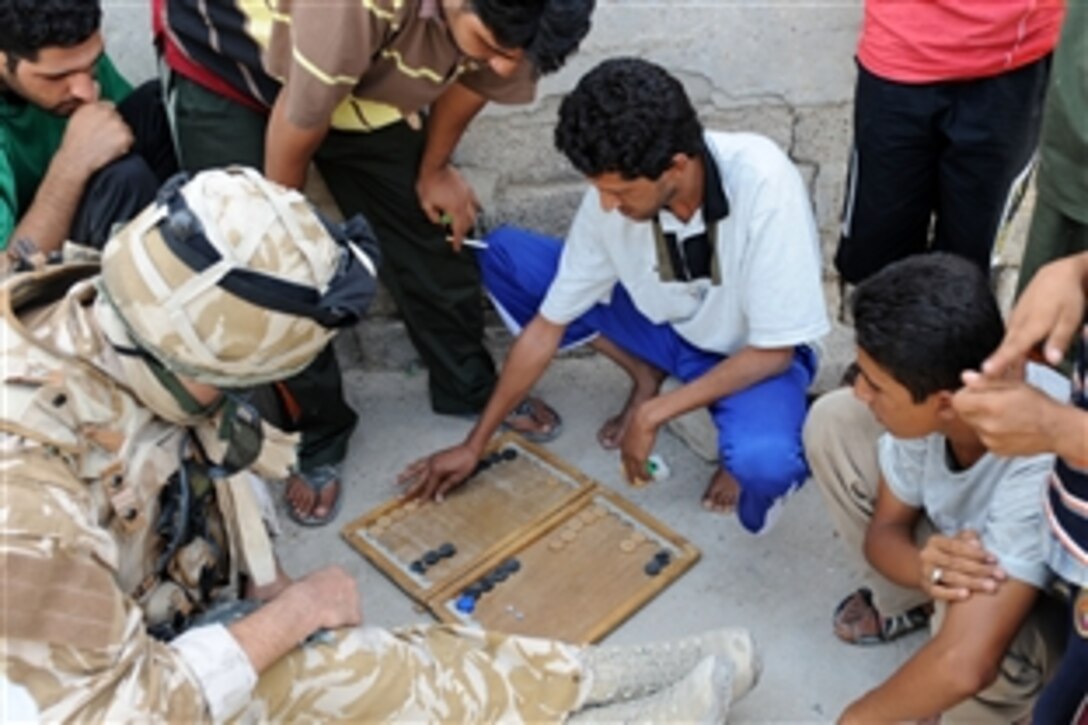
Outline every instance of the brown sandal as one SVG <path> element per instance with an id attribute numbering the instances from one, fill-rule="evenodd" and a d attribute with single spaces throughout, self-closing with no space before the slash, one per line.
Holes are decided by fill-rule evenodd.
<path id="1" fill-rule="evenodd" d="M 894 616 L 882 617 L 873 603 L 871 590 L 863 587 L 843 599 L 835 609 L 833 617 L 833 630 L 839 638 L 847 643 L 865 646 L 889 642 L 926 626 L 933 611 L 931 604 L 922 604 Z"/>

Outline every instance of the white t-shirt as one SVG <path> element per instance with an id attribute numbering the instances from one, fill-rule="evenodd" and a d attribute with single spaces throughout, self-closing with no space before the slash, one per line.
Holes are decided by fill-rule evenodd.
<path id="1" fill-rule="evenodd" d="M 729 355 L 748 345 L 762 348 L 785 347 L 811 342 L 829 332 L 829 323 L 822 291 L 820 247 L 808 195 L 797 169 L 775 144 L 762 136 L 743 133 L 706 133 L 710 154 L 715 158 L 730 211 L 718 224 L 716 249 L 722 282 L 714 286 L 709 279 L 664 282 L 660 278 L 652 223 L 629 220 L 617 211 L 603 211 L 595 187 L 588 190 L 576 215 L 561 256 L 559 268 L 539 311 L 548 321 L 567 325 L 598 302 L 608 302 L 616 282 L 623 283 L 640 312 L 653 322 L 671 324 L 680 335 L 700 349 Z M 703 229 L 701 211 L 685 225 L 663 211 L 662 228 L 684 238 Z"/>
<path id="2" fill-rule="evenodd" d="M 980 532 L 984 547 L 995 556 L 1010 576 L 1042 589 L 1050 579 L 1043 545 L 1046 535 L 1043 498 L 1047 477 L 1053 466 L 1054 456 L 1050 454 L 1020 457 L 1003 457 L 988 453 L 967 470 L 953 471 L 948 466 L 945 436 L 937 434 L 918 439 L 903 440 L 884 433 L 879 442 L 879 457 L 881 470 L 892 493 L 906 505 L 923 510 L 942 534 L 952 535 L 969 528 Z M 1033 364 L 1028 366 L 1028 381 L 1058 400 L 1068 400 L 1069 382 L 1050 369 Z"/>

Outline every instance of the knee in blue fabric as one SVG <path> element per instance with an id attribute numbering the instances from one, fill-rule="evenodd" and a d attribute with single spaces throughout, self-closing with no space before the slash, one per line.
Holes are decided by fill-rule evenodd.
<path id="1" fill-rule="evenodd" d="M 486 236 L 487 249 L 479 251 L 476 256 L 479 262 L 484 286 L 495 298 L 514 307 L 528 307 L 533 313 L 543 298 L 555 275 L 563 243 L 559 239 L 513 227 L 501 227 Z"/>
<path id="2" fill-rule="evenodd" d="M 730 456 L 722 456 L 723 465 L 737 480 L 741 488 L 741 494 L 737 509 L 738 518 L 743 527 L 751 533 L 763 533 L 774 523 L 776 511 L 786 496 L 802 486 L 810 473 L 799 440 L 767 437 L 761 440 L 755 439 L 745 440 L 742 445 L 735 445 Z"/>

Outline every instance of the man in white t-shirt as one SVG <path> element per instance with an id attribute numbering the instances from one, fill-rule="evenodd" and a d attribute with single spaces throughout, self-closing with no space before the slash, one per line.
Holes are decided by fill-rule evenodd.
<path id="1" fill-rule="evenodd" d="M 1003 338 L 1003 321 L 985 275 L 966 258 L 935 252 L 896 262 L 859 285 L 852 300 L 857 344 L 856 375 L 852 390 L 840 389 L 816 401 L 805 427 L 805 450 L 840 536 L 854 555 L 864 555 L 868 586 L 847 597 L 835 611 L 834 628 L 839 637 L 856 645 L 884 642 L 925 625 L 937 602 L 930 626 L 934 636 L 891 676 L 847 707 L 841 723 L 921 721 L 941 714 L 941 722 L 1016 722 L 1026 718 L 1061 649 L 1060 611 L 1045 593 L 1050 581 L 1044 547 L 1043 491 L 1053 455 L 1007 457 L 993 454 L 952 405 L 964 370 L 975 370 Z M 1052 370 L 1032 364 L 1026 380 L 1058 400 L 1068 398 L 1069 384 Z"/>
<path id="2" fill-rule="evenodd" d="M 805 393 L 815 373 L 816 359 L 807 344 L 830 329 L 820 283 L 821 265 L 817 235 L 805 186 L 792 162 L 770 140 L 752 134 L 705 133 L 681 84 L 661 68 L 640 59 L 607 60 L 585 76 L 562 103 L 555 144 L 592 183 L 565 242 L 509 228 L 493 233 L 480 257 L 485 285 L 504 318 L 520 333 L 486 410 L 463 444 L 411 464 L 400 477 L 412 495 L 439 497 L 470 475 L 485 445 L 507 412 L 542 374 L 561 345 L 589 341 L 630 373 L 634 384 L 624 410 L 607 422 L 598 437 L 606 447 L 620 447 L 628 479 L 644 479 L 657 431 L 666 421 L 700 407 L 708 407 L 718 429 L 721 464 L 705 494 L 704 505 L 717 511 L 736 508 L 741 524 L 753 533 L 767 530 L 779 502 L 808 477 L 800 435 L 806 411 Z M 660 382 L 669 373 L 685 384 L 659 395 Z"/>

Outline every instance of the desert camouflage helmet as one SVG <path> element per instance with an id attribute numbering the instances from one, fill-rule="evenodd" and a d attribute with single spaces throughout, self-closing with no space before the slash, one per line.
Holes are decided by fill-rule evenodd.
<path id="1" fill-rule="evenodd" d="M 283 379 L 303 370 L 328 343 L 338 327 L 357 321 L 375 292 L 373 236 L 361 216 L 337 227 L 326 223 L 298 192 L 273 184 L 251 169 L 233 167 L 169 181 L 157 201 L 112 238 L 103 252 L 101 288 L 128 328 L 133 340 L 174 372 L 206 383 L 227 387 L 242 387 Z"/>

